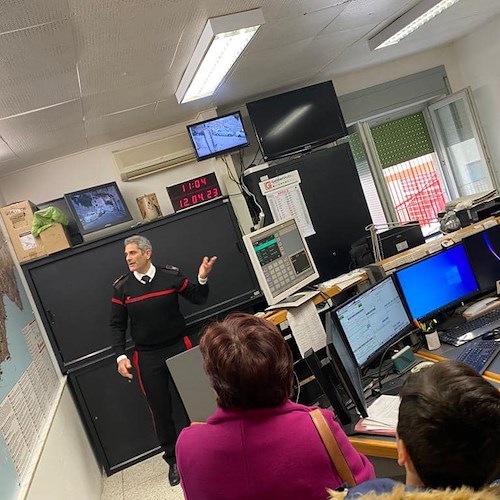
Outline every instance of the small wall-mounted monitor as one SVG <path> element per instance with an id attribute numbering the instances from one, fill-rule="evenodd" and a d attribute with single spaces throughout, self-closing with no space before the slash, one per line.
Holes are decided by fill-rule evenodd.
<path id="1" fill-rule="evenodd" d="M 497 225 L 463 239 L 462 241 L 481 292 L 489 292 L 496 289 L 496 283 L 500 278 L 500 225 Z"/>
<path id="2" fill-rule="evenodd" d="M 336 309 L 332 313 L 332 317 L 349 344 L 359 366 L 364 369 L 391 344 L 396 341 L 411 330 L 413 325 L 392 277 L 388 277 L 367 290 L 361 293 Z"/>
<path id="3" fill-rule="evenodd" d="M 418 261 L 395 272 L 396 280 L 405 300 L 412 318 L 417 319 L 425 319 L 470 297 L 480 290 L 464 248 L 463 244 L 459 243 L 447 249 Z"/>
<path id="4" fill-rule="evenodd" d="M 336 140 L 347 135 L 347 130 L 339 103 L 332 82 L 325 82 L 251 102 L 246 104 L 265 161 L 283 157 L 296 153 L 309 150 Z"/>
<path id="5" fill-rule="evenodd" d="M 270 306 L 281 303 L 298 291 L 318 278 L 319 274 L 317 270 L 306 242 L 299 229 L 294 218 L 277 222 L 244 236 L 243 239 L 260 286 Z"/>
<path id="6" fill-rule="evenodd" d="M 198 161 L 224 154 L 240 149 L 249 145 L 247 137 L 240 112 L 236 112 L 186 126 L 193 145 Z"/>
<path id="7" fill-rule="evenodd" d="M 109 183 L 84 189 L 63 195 L 67 203 L 80 230 L 80 234 L 86 234 L 101 230 L 110 227 L 132 220 L 132 217 L 117 186 L 116 182 Z"/>

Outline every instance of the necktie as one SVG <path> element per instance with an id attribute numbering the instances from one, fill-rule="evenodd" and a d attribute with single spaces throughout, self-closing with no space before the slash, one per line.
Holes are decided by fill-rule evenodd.
<path id="1" fill-rule="evenodd" d="M 148 284 L 149 283 L 151 279 L 148 275 L 145 275 L 141 277 L 141 281 L 145 284 Z"/>

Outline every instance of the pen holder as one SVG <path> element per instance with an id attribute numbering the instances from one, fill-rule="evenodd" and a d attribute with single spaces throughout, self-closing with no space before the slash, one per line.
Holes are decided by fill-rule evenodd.
<path id="1" fill-rule="evenodd" d="M 438 349 L 441 346 L 438 334 L 436 330 L 432 330 L 434 331 L 424 333 L 427 349 L 430 351 Z"/>

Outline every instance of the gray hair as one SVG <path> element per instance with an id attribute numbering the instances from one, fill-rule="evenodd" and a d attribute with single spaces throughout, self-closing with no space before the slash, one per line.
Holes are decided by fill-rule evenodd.
<path id="1" fill-rule="evenodd" d="M 124 240 L 124 246 L 127 246 L 129 244 L 136 244 L 139 249 L 143 253 L 147 250 L 151 250 L 152 252 L 152 247 L 151 243 L 146 237 L 138 235 L 134 235 L 129 237 Z"/>

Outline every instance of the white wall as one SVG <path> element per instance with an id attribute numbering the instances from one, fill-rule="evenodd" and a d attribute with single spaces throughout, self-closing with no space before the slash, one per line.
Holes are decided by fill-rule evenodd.
<path id="1" fill-rule="evenodd" d="M 226 165 L 220 159 L 211 159 L 200 162 L 193 162 L 128 182 L 122 182 L 115 165 L 112 152 L 177 134 L 185 131 L 185 122 L 177 125 L 109 144 L 30 167 L 18 172 L 6 175 L 0 178 L 0 197 L 4 197 L 4 204 L 26 199 L 37 203 L 60 197 L 65 193 L 112 181 L 117 182 L 135 221 L 142 221 L 136 201 L 136 197 L 155 192 L 164 216 L 173 213 L 173 208 L 167 195 L 166 186 L 179 183 L 187 179 L 196 177 L 215 171 L 224 194 L 235 195 L 230 198 L 244 232 L 248 232 L 251 224 L 246 203 L 241 196 L 238 186 L 228 177 Z M 229 168 L 235 168 L 228 156 Z"/>
<path id="2" fill-rule="evenodd" d="M 498 17 L 489 23 L 457 42 L 454 46 L 454 50 L 458 64 L 458 68 L 462 76 L 463 86 L 471 86 L 474 98 L 477 105 L 478 112 L 495 169 L 500 179 L 500 143 L 499 138 L 500 110 L 500 69 L 498 62 L 500 55 L 500 44 L 498 40 L 498 35 L 500 28 L 500 18 Z"/>
<path id="3" fill-rule="evenodd" d="M 97 500 L 101 498 L 102 484 L 102 473 L 91 448 L 68 387 L 66 386 L 63 393 L 42 453 L 26 496 L 26 500 L 40 500 L 44 499 L 57 500 Z"/>

